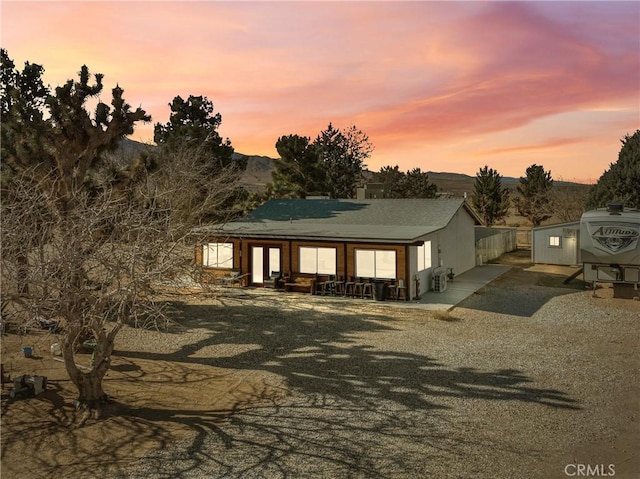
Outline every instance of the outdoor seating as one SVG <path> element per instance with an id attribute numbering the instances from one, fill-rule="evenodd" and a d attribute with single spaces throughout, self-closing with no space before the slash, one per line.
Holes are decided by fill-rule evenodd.
<path id="1" fill-rule="evenodd" d="M 345 296 L 346 292 L 345 285 L 346 284 L 342 276 L 334 282 L 334 291 L 336 295 Z"/>
<path id="2" fill-rule="evenodd" d="M 373 299 L 373 284 L 371 280 L 367 280 L 367 281 L 363 283 L 362 290 L 362 298 L 368 298 Z"/>
<path id="3" fill-rule="evenodd" d="M 281 274 L 280 272 L 271 272 L 271 275 L 267 278 L 263 280 L 264 287 L 267 288 L 279 289 L 280 288 Z"/>
<path id="4" fill-rule="evenodd" d="M 344 284 L 344 291 L 343 295 L 346 296 L 351 296 L 351 297 L 355 296 L 355 281 L 354 277 L 350 277 L 350 281 L 346 281 Z"/>
<path id="5" fill-rule="evenodd" d="M 335 295 L 336 280 L 334 275 L 329 275 L 328 280 L 318 282 L 318 292 L 322 295 Z"/>
<path id="6" fill-rule="evenodd" d="M 406 292 L 406 288 L 405 283 L 403 279 L 399 279 L 395 285 L 390 285 L 389 289 L 392 299 L 399 300 L 401 296 L 403 300 L 407 300 Z"/>
<path id="7" fill-rule="evenodd" d="M 316 290 L 316 280 L 314 277 L 306 276 L 301 276 L 289 274 L 288 279 L 284 283 L 284 288 L 285 292 L 298 291 L 309 292 L 310 294 L 314 294 Z"/>
<path id="8" fill-rule="evenodd" d="M 353 293 L 354 298 L 358 296 L 362 297 L 363 295 L 364 284 L 364 280 L 361 278 L 357 278 L 354 284 Z"/>

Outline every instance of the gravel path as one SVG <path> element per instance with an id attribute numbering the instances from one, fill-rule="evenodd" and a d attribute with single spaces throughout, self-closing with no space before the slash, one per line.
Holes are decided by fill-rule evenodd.
<path id="1" fill-rule="evenodd" d="M 227 307 L 220 309 L 220 317 L 195 318 L 181 334 L 145 336 L 145 345 L 151 352 L 175 351 L 189 361 L 232 370 L 281 392 L 231 415 L 224 423 L 200 421 L 192 437 L 148 456 L 119 471 L 122 478 L 500 478 L 564 478 L 567 464 L 614 465 L 616 477 L 640 477 L 636 447 L 638 442 L 640 303 L 636 301 L 592 297 L 589 291 L 526 285 L 510 275 L 491 284 L 447 315 L 368 302 L 297 296 L 243 295 L 223 299 Z M 140 341 L 142 332 L 128 329 L 121 341 Z"/>

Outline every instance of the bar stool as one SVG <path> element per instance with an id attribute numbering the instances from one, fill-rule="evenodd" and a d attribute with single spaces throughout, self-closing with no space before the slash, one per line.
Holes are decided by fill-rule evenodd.
<path id="1" fill-rule="evenodd" d="M 349 296 L 354 297 L 355 295 L 355 280 L 353 276 L 352 276 L 349 281 L 345 282 L 344 285 L 344 296 Z"/>
<path id="2" fill-rule="evenodd" d="M 371 299 L 373 299 L 373 284 L 370 279 L 363 283 L 362 292 L 362 297 L 363 299 L 367 297 Z"/>
<path id="3" fill-rule="evenodd" d="M 334 291 L 335 295 L 338 295 L 345 296 L 345 292 L 346 290 L 345 285 L 345 281 L 344 281 L 342 276 L 340 276 L 334 283 Z"/>
<path id="4" fill-rule="evenodd" d="M 357 278 L 354 284 L 353 294 L 355 298 L 357 296 L 364 297 L 363 293 L 364 291 L 364 287 L 365 281 L 361 278 Z"/>

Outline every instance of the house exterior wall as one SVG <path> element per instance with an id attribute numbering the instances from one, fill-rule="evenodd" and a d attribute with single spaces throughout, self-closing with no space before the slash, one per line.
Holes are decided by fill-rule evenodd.
<path id="1" fill-rule="evenodd" d="M 476 258 L 475 251 L 475 225 L 472 218 L 461 209 L 457 212 L 448 225 L 437 233 L 437 240 L 438 248 L 435 255 L 431 257 L 434 258 L 434 267 L 440 266 L 444 268 L 452 268 L 455 275 L 458 275 L 474 267 Z"/>
<path id="2" fill-rule="evenodd" d="M 418 262 L 417 255 L 418 246 L 411 246 L 409 249 L 409 276 L 411 280 L 409 288 L 411 294 L 411 298 L 419 297 L 423 294 L 431 290 L 432 278 L 434 268 L 438 267 L 438 238 L 436 233 L 424 237 L 423 241 L 430 242 L 431 250 L 431 257 L 432 263 L 431 267 L 423 270 L 418 270 L 417 266 Z"/>
<path id="3" fill-rule="evenodd" d="M 473 218 L 464 208 L 460 208 L 445 228 L 426 235 L 413 244 L 398 244 L 342 241 L 319 241 L 295 239 L 265 239 L 251 238 L 235 239 L 210 237 L 208 242 L 232 242 L 234 246 L 233 261 L 234 269 L 239 269 L 242 274 L 252 273 L 252 247 L 257 246 L 265 248 L 275 247 L 280 248 L 280 272 L 299 273 L 299 248 L 303 246 L 312 247 L 336 247 L 336 275 L 346 280 L 356 276 L 356 249 L 393 250 L 396 254 L 396 280 L 403 279 L 407 288 L 408 298 L 416 298 L 432 289 L 432 274 L 434 269 L 440 266 L 453 269 L 454 274 L 460 274 L 474 267 L 476 259 L 475 246 L 475 223 Z M 418 272 L 417 247 L 424 241 L 431 241 L 431 267 Z M 205 275 L 227 274 L 229 270 L 218 270 L 214 268 L 203 267 Z M 195 255 L 196 264 L 202 266 L 202 245 L 197 245 Z M 259 285 L 250 276 L 246 284 Z"/>
<path id="4" fill-rule="evenodd" d="M 564 265 L 576 265 L 580 263 L 579 253 L 580 249 L 579 240 L 579 223 L 573 223 L 547 226 L 539 228 L 534 228 L 532 232 L 532 263 Z M 560 237 L 560 246 L 551 246 L 549 237 Z"/>

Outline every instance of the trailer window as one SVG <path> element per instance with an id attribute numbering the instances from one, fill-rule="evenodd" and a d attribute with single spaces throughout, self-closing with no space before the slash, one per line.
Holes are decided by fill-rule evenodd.
<path id="1" fill-rule="evenodd" d="M 549 236 L 549 246 L 552 247 L 561 247 L 561 237 L 559 236 Z"/>

